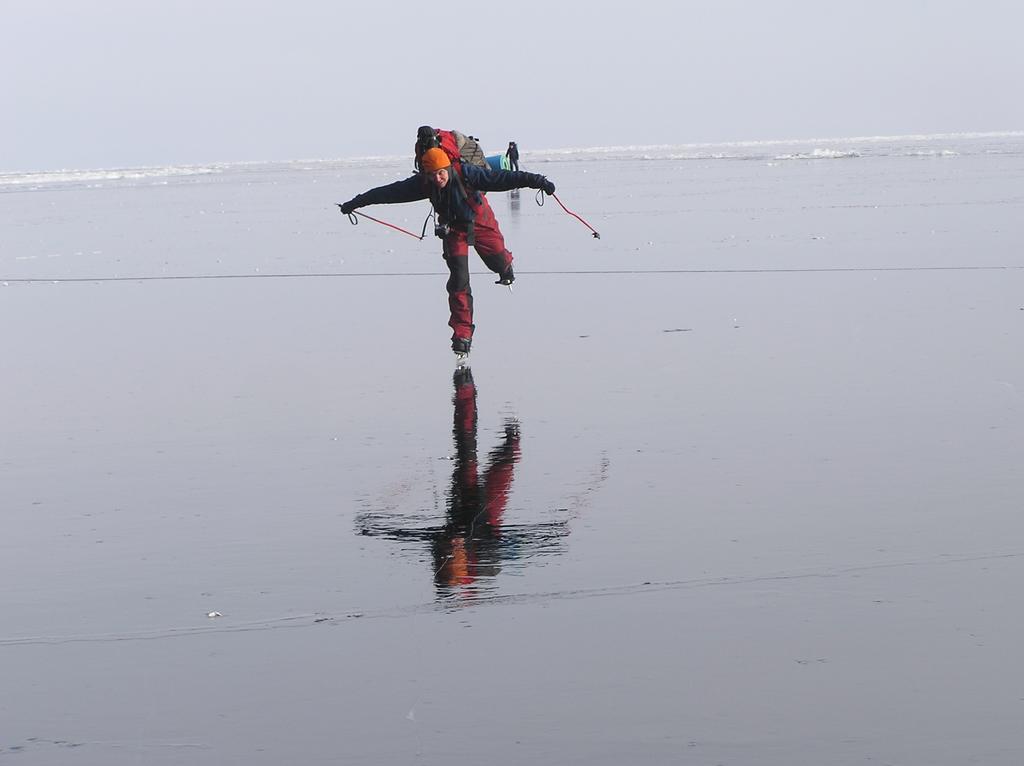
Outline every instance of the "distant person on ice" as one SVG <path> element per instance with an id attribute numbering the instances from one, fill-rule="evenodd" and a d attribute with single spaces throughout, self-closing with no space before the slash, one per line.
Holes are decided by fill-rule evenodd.
<path id="1" fill-rule="evenodd" d="M 496 284 L 511 285 L 514 280 L 512 253 L 507 249 L 493 211 L 482 192 L 511 190 L 525 187 L 539 189 L 551 196 L 556 186 L 541 174 L 485 169 L 463 162 L 454 165 L 445 150 L 433 146 L 419 158 L 419 173 L 407 179 L 369 190 L 340 205 L 341 212 L 347 214 L 366 205 L 401 203 L 429 199 L 438 216 L 439 223 L 434 232 L 443 240 L 443 256 L 450 272 L 447 288 L 450 311 L 449 324 L 453 330 L 452 350 L 461 357 L 469 353 L 474 329 L 468 253 L 469 246 L 473 246 L 487 267 L 500 276 Z"/>
<path id="2" fill-rule="evenodd" d="M 510 170 L 519 171 L 519 153 L 517 145 L 515 141 L 510 141 L 506 153 L 509 163 Z"/>

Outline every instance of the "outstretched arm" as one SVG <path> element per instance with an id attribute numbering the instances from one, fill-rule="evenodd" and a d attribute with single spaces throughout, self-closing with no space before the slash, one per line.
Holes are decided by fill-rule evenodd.
<path id="1" fill-rule="evenodd" d="M 463 174 L 466 180 L 472 187 L 481 191 L 507 191 L 512 189 L 525 188 L 541 189 L 550 195 L 555 192 L 555 185 L 543 175 L 519 171 L 490 170 L 467 164 L 463 164 Z"/>
<path id="2" fill-rule="evenodd" d="M 343 213 L 348 214 L 358 208 L 375 204 L 390 204 L 410 202 L 429 198 L 429 190 L 419 176 L 413 176 L 407 179 L 390 184 L 374 188 L 356 196 L 347 202 L 339 205 Z"/>

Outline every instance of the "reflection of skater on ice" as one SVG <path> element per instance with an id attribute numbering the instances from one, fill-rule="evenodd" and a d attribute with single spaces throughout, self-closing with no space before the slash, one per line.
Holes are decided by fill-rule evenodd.
<path id="1" fill-rule="evenodd" d="M 454 423 L 453 433 L 456 450 L 448 500 L 449 521 L 447 533 L 434 538 L 435 581 L 442 585 L 465 585 L 473 582 L 479 574 L 496 575 L 501 556 L 501 524 L 513 478 L 514 468 L 520 457 L 520 432 L 518 422 L 513 419 L 505 420 L 503 441 L 490 452 L 487 465 L 480 476 L 477 455 L 477 394 L 470 367 L 463 367 L 455 371 L 453 378 Z"/>
<path id="2" fill-rule="evenodd" d="M 453 373 L 453 435 L 455 452 L 449 488 L 446 497 L 446 515 L 443 525 L 414 527 L 413 520 L 395 515 L 365 513 L 356 518 L 360 534 L 398 540 L 421 540 L 429 544 L 432 554 L 434 582 L 442 591 L 476 585 L 483 578 L 494 578 L 505 563 L 532 560 L 536 555 L 561 552 L 561 540 L 569 533 L 568 520 L 526 524 L 506 524 L 504 518 L 516 467 L 520 459 L 520 425 L 514 417 L 504 421 L 498 443 L 487 455 L 485 466 L 481 469 L 478 459 L 478 436 L 477 391 L 470 367 L 462 366 Z"/>

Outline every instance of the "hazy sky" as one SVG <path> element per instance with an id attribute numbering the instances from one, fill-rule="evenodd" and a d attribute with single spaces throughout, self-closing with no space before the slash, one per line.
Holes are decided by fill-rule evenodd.
<path id="1" fill-rule="evenodd" d="M 0 62 L 3 114 L 0 120 L 0 171 L 347 157 L 410 152 L 418 124 L 455 128 L 482 137 L 486 151 L 499 151 L 513 138 L 525 149 L 1024 129 L 1023 3 L 1018 0 L 863 0 L 838 3 L 821 0 L 600 1 L 520 0 L 503 4 L 324 0 L 0 0 Z"/>

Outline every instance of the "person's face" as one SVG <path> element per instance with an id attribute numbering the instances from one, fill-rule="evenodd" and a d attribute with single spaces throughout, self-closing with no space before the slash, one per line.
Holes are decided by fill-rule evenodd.
<path id="1" fill-rule="evenodd" d="M 442 168 L 429 174 L 428 177 L 439 189 L 443 189 L 449 181 L 449 168 Z"/>

